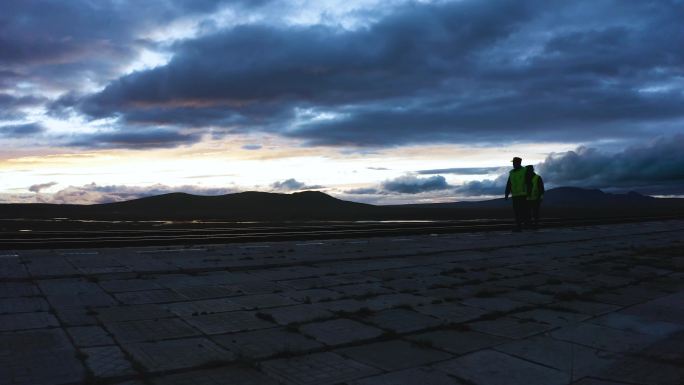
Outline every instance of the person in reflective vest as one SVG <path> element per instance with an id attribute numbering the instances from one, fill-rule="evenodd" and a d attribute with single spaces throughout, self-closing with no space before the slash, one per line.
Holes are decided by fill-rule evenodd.
<path id="1" fill-rule="evenodd" d="M 524 223 L 528 222 L 527 195 L 527 184 L 525 183 L 526 169 L 521 165 L 522 159 L 519 157 L 514 157 L 512 161 L 513 165 L 513 170 L 510 170 L 505 192 L 505 199 L 508 200 L 509 194 L 512 198 L 513 207 L 516 225 L 513 231 L 520 231 Z"/>
<path id="2" fill-rule="evenodd" d="M 531 220 L 534 227 L 538 227 L 540 216 L 540 207 L 545 190 L 543 181 L 540 175 L 536 174 L 532 165 L 528 165 L 526 168 L 526 185 L 528 193 L 527 196 L 527 203 Z"/>

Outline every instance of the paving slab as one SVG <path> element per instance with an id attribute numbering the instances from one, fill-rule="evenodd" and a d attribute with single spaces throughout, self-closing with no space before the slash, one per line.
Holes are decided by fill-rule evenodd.
<path id="1" fill-rule="evenodd" d="M 54 327 L 59 326 L 59 322 L 51 313 L 45 312 L 36 312 L 32 313 L 23 313 L 0 315 L 0 331 L 13 331 Z"/>
<path id="2" fill-rule="evenodd" d="M 595 375 L 614 364 L 622 357 L 618 354 L 602 351 L 563 341 L 556 340 L 547 336 L 540 336 L 525 340 L 506 343 L 498 345 L 494 349 L 526 360 L 554 368 L 567 374 L 569 380 L 575 380 L 586 376 Z"/>
<path id="3" fill-rule="evenodd" d="M 476 319 L 488 313 L 488 311 L 473 307 L 463 305 L 456 303 L 445 303 L 441 304 L 432 304 L 414 307 L 414 310 L 424 314 L 438 318 L 451 323 L 460 323 Z"/>
<path id="4" fill-rule="evenodd" d="M 213 336 L 212 340 L 221 346 L 233 352 L 239 357 L 243 357 L 251 359 L 260 359 L 274 356 L 275 355 L 289 355 L 307 352 L 317 349 L 324 348 L 323 344 L 301 334 L 293 332 L 284 328 L 267 329 Z"/>
<path id="5" fill-rule="evenodd" d="M 35 284 L 27 282 L 0 282 L 0 298 L 6 298 L 23 297 L 34 296 L 40 294 L 39 288 Z"/>
<path id="6" fill-rule="evenodd" d="M 219 313 L 213 314 L 182 317 L 184 321 L 208 335 L 237 332 L 268 328 L 277 326 L 274 323 L 257 317 L 257 312 L 251 311 L 235 311 L 233 312 Z"/>
<path id="7" fill-rule="evenodd" d="M 273 360 L 264 362 L 260 366 L 268 375 L 286 384 L 299 385 L 332 385 L 346 382 L 380 373 L 380 370 L 371 367 L 353 360 L 345 358 L 337 354 L 329 352 L 312 354 L 293 358 Z"/>
<path id="8" fill-rule="evenodd" d="M 114 322 L 140 320 L 144 320 L 166 318 L 174 317 L 174 314 L 171 313 L 162 306 L 153 304 L 147 304 L 145 305 L 138 305 L 116 306 L 104 308 L 99 308 L 93 309 L 98 319 L 104 322 Z"/>
<path id="9" fill-rule="evenodd" d="M 621 306 L 606 304 L 597 302 L 579 301 L 564 301 L 553 304 L 560 308 L 565 308 L 579 313 L 586 314 L 593 316 L 597 316 L 611 312 L 619 310 Z"/>
<path id="10" fill-rule="evenodd" d="M 124 354 L 118 346 L 103 346 L 86 348 L 81 350 L 86 356 L 85 363 L 92 374 L 97 378 L 104 378 L 126 376 L 133 375 L 137 373 L 133 368 L 130 361 L 125 358 Z"/>
<path id="11" fill-rule="evenodd" d="M 435 347 L 457 355 L 461 355 L 475 351 L 499 345 L 511 341 L 511 339 L 472 331 L 446 330 L 439 330 L 431 332 L 417 334 L 406 337 L 409 340 L 422 346 Z"/>
<path id="12" fill-rule="evenodd" d="M 336 350 L 336 352 L 352 359 L 386 371 L 390 371 L 422 366 L 432 363 L 449 359 L 453 357 L 452 355 L 430 348 L 400 340 L 387 341 L 346 348 Z"/>
<path id="13" fill-rule="evenodd" d="M 80 383 L 85 379 L 86 373 L 84 366 L 76 357 L 75 350 L 37 350 L 35 351 L 0 355 L 0 385 L 62 385 Z"/>
<path id="14" fill-rule="evenodd" d="M 115 279 L 111 280 L 100 281 L 99 284 L 104 290 L 110 293 L 116 293 L 137 291 L 141 291 L 162 289 L 163 287 L 157 284 L 154 280 L 148 279 Z"/>
<path id="15" fill-rule="evenodd" d="M 243 309 L 260 309 L 283 306 L 294 305 L 299 303 L 292 299 L 279 294 L 258 294 L 256 295 L 250 295 L 230 298 L 231 300 L 237 304 L 242 306 Z"/>
<path id="16" fill-rule="evenodd" d="M 221 298 L 219 299 L 215 299 L 199 300 L 183 302 L 177 302 L 160 306 L 179 316 L 201 315 L 233 311 L 242 309 L 242 306 L 228 299 Z"/>
<path id="17" fill-rule="evenodd" d="M 43 298 L 31 297 L 19 297 L 17 298 L 6 298 L 0 299 L 0 314 L 33 312 L 45 311 L 49 310 L 49 304 Z"/>
<path id="18" fill-rule="evenodd" d="M 33 352 L 53 350 L 66 351 L 75 351 L 65 332 L 61 329 L 42 329 L 40 330 L 34 330 L 15 332 L 0 333 L 0 356 L 10 356 L 14 354 L 29 354 Z"/>
<path id="19" fill-rule="evenodd" d="M 590 322 L 594 324 L 601 325 L 617 329 L 638 333 L 665 337 L 679 332 L 684 331 L 684 324 L 659 321 L 654 321 L 637 315 L 614 312 L 591 320 Z"/>
<path id="20" fill-rule="evenodd" d="M 490 350 L 484 350 L 467 355 L 434 365 L 435 368 L 477 385 L 526 385 L 533 384 L 556 385 L 565 385 L 569 382 L 567 375 L 560 371 L 524 360 L 502 353 Z"/>
<path id="21" fill-rule="evenodd" d="M 231 353 L 212 342 L 206 338 L 190 338 L 184 339 L 124 344 L 123 349 L 131 355 L 133 359 L 145 368 L 148 372 L 161 372 L 194 367 L 221 362 L 227 362 L 232 360 L 236 357 Z"/>
<path id="22" fill-rule="evenodd" d="M 314 338 L 319 341 L 327 345 L 339 345 L 366 340 L 376 338 L 383 334 L 383 330 L 354 321 L 347 319 L 336 319 L 334 320 L 311 323 L 300 326 L 299 330 L 303 333 Z"/>
<path id="23" fill-rule="evenodd" d="M 183 301 L 189 299 L 188 298 L 170 289 L 160 289 L 156 290 L 150 290 L 119 293 L 113 295 L 121 302 L 128 305 L 149 304 L 156 304 Z"/>
<path id="24" fill-rule="evenodd" d="M 468 326 L 473 330 L 493 335 L 510 338 L 517 339 L 527 338 L 550 330 L 554 327 L 545 323 L 541 323 L 533 321 L 519 319 L 511 317 L 502 317 L 497 319 L 470 323 Z"/>
<path id="25" fill-rule="evenodd" d="M 412 310 L 402 309 L 392 309 L 375 313 L 365 318 L 366 321 L 380 328 L 397 333 L 404 333 L 413 332 L 441 325 L 445 321 L 416 312 Z"/>
<path id="26" fill-rule="evenodd" d="M 524 320 L 531 320 L 548 324 L 555 327 L 561 327 L 587 320 L 592 317 L 585 314 L 548 309 L 535 309 L 533 310 L 511 314 L 512 317 Z"/>
<path id="27" fill-rule="evenodd" d="M 102 328 L 103 327 L 92 325 L 94 326 L 83 326 L 66 328 L 66 330 L 71 337 L 77 347 L 88 347 L 109 345 L 113 345 L 114 341 L 107 331 Z"/>
<path id="28" fill-rule="evenodd" d="M 181 295 L 190 299 L 197 300 L 217 298 L 224 298 L 240 294 L 236 291 L 238 290 L 222 286 L 212 285 L 210 286 L 195 286 L 176 288 L 172 289 Z"/>
<path id="29" fill-rule="evenodd" d="M 616 381 L 622 381 L 630 384 L 634 383 L 648 385 L 681 385 L 684 380 L 684 367 L 681 363 L 673 364 L 665 363 L 638 357 L 629 357 L 621 361 L 617 362 L 597 375 L 598 378 Z"/>
<path id="30" fill-rule="evenodd" d="M 303 304 L 299 305 L 289 306 L 260 310 L 259 314 L 271 318 L 280 325 L 287 325 L 295 323 L 300 323 L 326 319 L 334 318 L 334 314 L 323 307 L 319 304 Z"/>
<path id="31" fill-rule="evenodd" d="M 278 385 L 276 381 L 253 369 L 242 367 L 224 367 L 222 368 L 200 370 L 158 377 L 152 380 L 153 385 Z"/>
<path id="32" fill-rule="evenodd" d="M 551 332 L 551 336 L 557 339 L 598 349 L 618 353 L 624 353 L 635 352 L 644 349 L 650 344 L 654 343 L 662 337 L 636 333 L 588 323 L 569 326 Z"/>
<path id="33" fill-rule="evenodd" d="M 459 381 L 443 372 L 427 367 L 420 367 L 397 371 L 394 371 L 390 373 L 374 376 L 350 382 L 350 385 L 414 385 L 418 384 L 441 385 L 464 385 L 464 383 Z"/>
<path id="34" fill-rule="evenodd" d="M 527 303 L 505 298 L 492 297 L 484 298 L 473 297 L 460 301 L 465 305 L 475 307 L 491 311 L 495 311 L 508 312 L 518 308 L 530 307 Z"/>
<path id="35" fill-rule="evenodd" d="M 136 342 L 161 340 L 174 338 L 191 337 L 201 335 L 200 331 L 189 325 L 180 319 L 174 318 L 161 318 L 163 319 L 140 320 L 105 323 L 105 327 L 116 339 L 119 343 L 128 342 Z"/>
<path id="36" fill-rule="evenodd" d="M 295 300 L 299 302 L 306 303 L 315 303 L 323 301 L 329 301 L 341 298 L 346 295 L 334 290 L 322 288 L 319 289 L 311 289 L 295 291 L 289 291 L 283 294 L 284 295 Z"/>

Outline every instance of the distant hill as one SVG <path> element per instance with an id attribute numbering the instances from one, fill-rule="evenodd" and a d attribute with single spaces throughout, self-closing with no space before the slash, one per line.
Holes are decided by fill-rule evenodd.
<path id="1" fill-rule="evenodd" d="M 115 203 L 87 205 L 31 204 L 0 204 L 0 219 L 16 218 L 37 219 L 57 218 L 123 220 L 170 220 L 217 219 L 235 221 L 296 221 L 321 220 L 457 219 L 492 218 L 509 218 L 511 214 L 510 203 L 501 198 L 486 201 L 380 206 L 344 201 L 316 191 L 308 191 L 290 194 L 283 194 L 259 192 L 247 192 L 217 196 L 199 196 L 182 193 L 174 193 Z M 543 207 L 546 216 L 581 217 L 597 216 L 650 215 L 673 213 L 684 213 L 684 199 L 659 199 L 635 193 L 611 194 L 597 190 L 568 187 L 562 187 L 546 191 Z"/>
<path id="2" fill-rule="evenodd" d="M 546 191 L 543 202 L 544 208 L 579 208 L 612 207 L 648 206 L 663 203 L 668 200 L 659 199 L 634 192 L 623 194 L 606 193 L 598 189 L 587 189 L 572 187 L 560 187 Z M 511 203 L 502 198 L 492 200 L 478 201 L 458 202 L 438 204 L 429 204 L 432 207 L 469 208 L 507 208 Z M 674 200 L 679 201 L 684 202 L 684 200 Z"/>

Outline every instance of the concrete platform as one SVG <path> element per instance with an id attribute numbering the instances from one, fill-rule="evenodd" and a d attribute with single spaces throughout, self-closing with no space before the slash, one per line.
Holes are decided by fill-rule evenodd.
<path id="1" fill-rule="evenodd" d="M 441 384 L 654 384 L 684 384 L 684 221 L 665 221 L 531 231 L 333 240 L 310 242 L 269 242 L 246 244 L 74 250 L 0 251 L 0 384 L 61 385 L 89 383 L 122 384 Z"/>

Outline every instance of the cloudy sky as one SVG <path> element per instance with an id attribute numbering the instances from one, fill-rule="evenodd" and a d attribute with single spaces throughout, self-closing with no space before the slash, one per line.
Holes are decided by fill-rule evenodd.
<path id="1" fill-rule="evenodd" d="M 376 203 L 401 203 L 480 199 L 501 195 L 512 156 L 522 156 L 524 164 L 535 164 L 549 187 L 567 185 L 668 196 L 684 196 L 684 1 L 680 0 L 432 0 L 10 0 L 0 3 L 0 202 L 100 203 L 174 191 L 211 195 L 250 190 L 284 192 L 317 189 L 344 199 Z"/>

